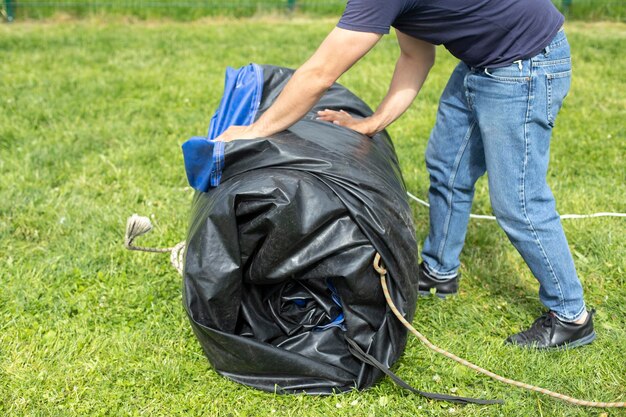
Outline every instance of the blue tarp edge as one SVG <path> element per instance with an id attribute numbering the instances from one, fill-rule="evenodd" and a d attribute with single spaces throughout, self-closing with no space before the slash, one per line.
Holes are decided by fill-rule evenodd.
<path id="1" fill-rule="evenodd" d="M 204 192 L 219 185 L 224 167 L 224 142 L 218 142 L 214 140 L 229 127 L 233 125 L 245 126 L 249 125 L 254 121 L 261 101 L 263 85 L 263 67 L 253 63 L 238 69 L 228 67 L 226 71 L 224 91 L 220 104 L 210 121 L 207 137 L 194 136 L 182 144 L 185 169 L 190 186 L 195 189 Z"/>

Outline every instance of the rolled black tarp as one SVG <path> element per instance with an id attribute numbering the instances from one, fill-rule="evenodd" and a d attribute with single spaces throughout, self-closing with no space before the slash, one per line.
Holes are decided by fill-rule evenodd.
<path id="1" fill-rule="evenodd" d="M 273 102 L 293 73 L 287 68 L 252 65 L 228 76 L 223 102 L 213 119 L 208 138 L 194 138 L 183 146 L 189 182 L 199 190 L 194 197 L 184 263 L 183 301 L 194 331 L 210 363 L 220 374 L 241 383 L 270 392 L 322 394 L 368 388 L 384 375 L 353 352 L 348 340 L 386 367 L 390 367 L 403 353 L 407 331 L 387 307 L 372 261 L 378 251 L 388 272 L 387 281 L 393 301 L 409 322 L 414 316 L 417 293 L 417 250 L 413 220 L 394 147 L 386 131 L 369 138 L 352 130 L 315 119 L 318 109 L 342 109 L 359 118 L 373 114 L 369 107 L 345 88 L 335 83 L 306 116 L 286 131 L 267 138 L 219 143 L 210 141 L 231 122 L 248 123 L 260 116 Z"/>

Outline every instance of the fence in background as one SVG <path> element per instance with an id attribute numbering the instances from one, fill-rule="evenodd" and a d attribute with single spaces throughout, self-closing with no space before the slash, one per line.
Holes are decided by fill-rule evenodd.
<path id="1" fill-rule="evenodd" d="M 60 13 L 69 14 L 73 16 L 85 16 L 97 14 L 107 14 L 126 15 L 144 19 L 155 18 L 169 18 L 179 20 L 189 20 L 209 16 L 247 16 L 267 12 L 301 12 L 319 15 L 331 15 L 338 16 L 342 11 L 347 0 L 169 0 L 50 0 L 46 1 L 30 0 L 0 0 L 1 11 L 7 21 L 25 18 L 33 19 L 50 17 Z M 568 17 L 574 19 L 626 21 L 626 0 L 552 0 Z"/>

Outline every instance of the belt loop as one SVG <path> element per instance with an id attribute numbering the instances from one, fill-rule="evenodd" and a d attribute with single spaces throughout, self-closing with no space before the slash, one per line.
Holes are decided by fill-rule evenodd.
<path id="1" fill-rule="evenodd" d="M 551 45 L 547 45 L 544 49 L 543 54 L 545 55 L 543 56 L 548 56 L 548 53 L 549 55 L 551 49 L 550 46 Z"/>

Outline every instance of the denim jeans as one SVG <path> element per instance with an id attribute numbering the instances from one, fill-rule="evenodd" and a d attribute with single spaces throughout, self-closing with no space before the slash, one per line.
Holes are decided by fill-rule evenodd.
<path id="1" fill-rule="evenodd" d="M 456 275 L 460 265 L 459 256 L 464 243 L 476 182 L 484 173 L 488 173 L 489 196 L 495 217 L 540 284 L 539 297 L 542 303 L 564 321 L 574 321 L 584 314 L 585 307 L 582 289 L 546 176 L 548 167 L 550 139 L 556 116 L 570 87 L 571 72 L 570 49 L 564 32 L 560 31 L 549 45 L 537 56 L 499 68 L 472 68 L 461 62 L 455 69 L 441 97 L 436 121 L 426 150 L 426 163 L 430 178 L 429 198 L 430 204 L 430 230 L 422 251 L 422 257 L 430 273 L 437 278 L 445 279 Z"/>

